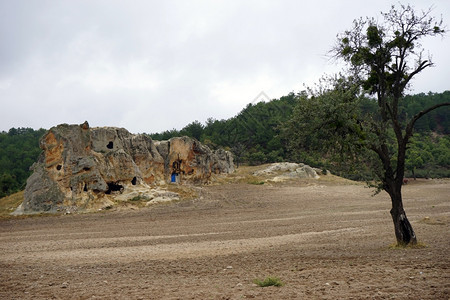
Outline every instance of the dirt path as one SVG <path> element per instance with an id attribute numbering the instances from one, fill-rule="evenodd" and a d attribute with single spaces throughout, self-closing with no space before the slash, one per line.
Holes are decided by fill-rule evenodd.
<path id="1" fill-rule="evenodd" d="M 0 221 L 0 299 L 7 299 L 294 299 L 448 299 L 450 291 L 450 229 L 450 181 L 425 181 L 405 186 L 404 193 L 406 211 L 418 237 L 427 247 L 418 249 L 396 250 L 387 247 L 394 242 L 393 227 L 389 212 L 389 201 L 385 193 L 372 197 L 372 191 L 361 185 L 344 185 L 326 181 L 305 180 L 276 186 L 240 184 L 204 187 L 199 199 L 134 210 L 89 214 L 6 220 Z M 284 283 L 283 287 L 257 287 L 253 282 L 255 278 L 263 279 L 268 276 L 278 276 Z"/>

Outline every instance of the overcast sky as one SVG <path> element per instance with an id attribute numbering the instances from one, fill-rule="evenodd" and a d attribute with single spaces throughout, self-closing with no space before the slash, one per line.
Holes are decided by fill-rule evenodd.
<path id="1" fill-rule="evenodd" d="M 0 0 L 0 131 L 15 127 L 49 128 L 61 123 L 78 124 L 87 120 L 91 126 L 111 126 L 124 127 L 134 133 L 152 133 L 174 128 L 179 129 L 196 119 L 204 124 L 207 118 L 224 119 L 235 115 L 262 92 L 272 98 L 278 98 L 292 91 L 297 92 L 317 81 L 323 74 L 336 72 L 339 68 L 328 60 L 326 53 L 334 45 L 336 34 L 350 28 L 354 19 L 367 16 L 380 17 L 380 11 L 387 11 L 396 1 L 325 0 L 293 1 L 245 1 L 174 1 L 52 0 Z M 426 40 L 423 44 L 433 55 L 435 67 L 425 71 L 414 80 L 414 92 L 442 92 L 450 89 L 450 37 Z M 426 9 L 433 3 L 435 16 L 443 16 L 445 24 L 450 24 L 450 0 L 410 0 L 415 9 Z"/>

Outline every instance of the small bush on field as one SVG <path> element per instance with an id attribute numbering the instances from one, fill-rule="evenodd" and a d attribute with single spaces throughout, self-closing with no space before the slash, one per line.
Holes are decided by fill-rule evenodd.
<path id="1" fill-rule="evenodd" d="M 141 195 L 137 196 L 136 196 L 130 199 L 130 201 L 137 201 L 146 200 L 146 198 L 141 196 Z"/>
<path id="2" fill-rule="evenodd" d="M 275 286 L 279 287 L 284 285 L 284 284 L 279 278 L 275 277 L 267 277 L 262 281 L 258 279 L 256 279 L 255 278 L 254 283 L 261 287 Z"/>
<path id="3" fill-rule="evenodd" d="M 258 181 L 254 180 L 256 181 L 251 181 L 247 182 L 250 184 L 257 185 L 262 185 L 266 182 L 262 181 Z"/>

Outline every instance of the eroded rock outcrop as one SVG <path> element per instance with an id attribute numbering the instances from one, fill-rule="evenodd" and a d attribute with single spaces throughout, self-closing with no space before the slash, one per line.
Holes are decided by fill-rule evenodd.
<path id="1" fill-rule="evenodd" d="M 223 150 L 212 151 L 208 147 L 193 139 L 186 137 L 174 138 L 168 141 L 154 141 L 146 135 L 128 133 L 127 129 L 110 127 L 92 128 L 86 122 L 80 125 L 70 125 L 64 124 L 51 128 L 41 140 L 40 145 L 43 151 L 38 161 L 32 167 L 33 173 L 28 180 L 25 192 L 25 200 L 15 213 L 23 213 L 41 211 L 52 211 L 91 208 L 96 203 L 110 203 L 117 199 L 126 199 L 127 195 L 137 195 L 151 199 L 155 194 L 156 187 L 172 182 L 200 184 L 208 183 L 213 173 L 229 173 L 234 171 L 233 159 L 231 153 Z M 158 195 L 165 196 L 159 190 Z"/>

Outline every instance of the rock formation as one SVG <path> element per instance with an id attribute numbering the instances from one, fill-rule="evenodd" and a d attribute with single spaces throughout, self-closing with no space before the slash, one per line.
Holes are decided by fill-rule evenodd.
<path id="1" fill-rule="evenodd" d="M 274 163 L 270 165 L 265 169 L 254 172 L 254 175 L 260 176 L 263 175 L 279 175 L 274 177 L 273 177 L 272 181 L 282 181 L 290 179 L 301 178 L 309 178 L 316 179 L 320 178 L 318 174 L 322 174 L 322 170 L 311 167 L 302 163 L 299 164 L 295 163 L 284 162 L 282 163 Z"/>
<path id="2" fill-rule="evenodd" d="M 129 133 L 126 129 L 109 127 L 91 129 L 86 121 L 80 125 L 70 125 L 64 124 L 51 128 L 40 141 L 40 146 L 43 151 L 37 162 L 32 167 L 33 173 L 27 181 L 24 201 L 16 213 L 23 213 L 41 211 L 53 211 L 83 208 L 88 208 L 98 201 L 109 202 L 116 198 L 123 199 L 125 194 L 151 196 L 151 190 L 171 182 L 201 184 L 207 183 L 213 173 L 230 173 L 234 171 L 232 153 L 222 150 L 213 151 L 196 140 L 187 137 L 173 138 L 168 141 L 154 141 L 146 135 Z"/>

